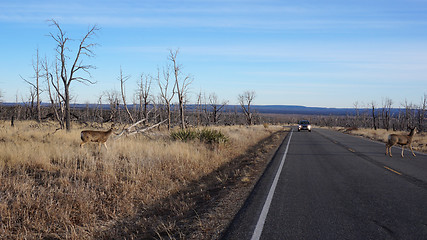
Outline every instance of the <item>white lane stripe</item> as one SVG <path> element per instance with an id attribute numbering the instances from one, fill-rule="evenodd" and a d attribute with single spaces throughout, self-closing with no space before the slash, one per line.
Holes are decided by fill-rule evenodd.
<path id="1" fill-rule="evenodd" d="M 263 207 L 262 211 L 260 215 L 255 229 L 252 236 L 251 240 L 259 240 L 261 236 L 265 222 L 268 213 L 273 197 L 279 178 L 281 172 L 285 161 L 293 131 L 292 129 L 289 138 L 284 155 L 283 154 L 282 160 L 276 174 L 266 200 Z"/>

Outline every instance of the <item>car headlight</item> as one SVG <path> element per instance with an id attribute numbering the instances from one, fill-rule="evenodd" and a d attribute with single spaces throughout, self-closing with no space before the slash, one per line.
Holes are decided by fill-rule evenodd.
<path id="1" fill-rule="evenodd" d="M 301 129 L 303 127 L 300 125 L 298 125 L 298 128 Z"/>
<path id="2" fill-rule="evenodd" d="M 309 125 L 306 127 L 310 130 L 311 129 L 311 125 Z"/>

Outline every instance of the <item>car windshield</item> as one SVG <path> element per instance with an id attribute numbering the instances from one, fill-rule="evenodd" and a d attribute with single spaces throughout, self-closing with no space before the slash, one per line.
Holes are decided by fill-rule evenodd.
<path id="1" fill-rule="evenodd" d="M 309 124 L 309 121 L 300 121 L 300 124 Z"/>

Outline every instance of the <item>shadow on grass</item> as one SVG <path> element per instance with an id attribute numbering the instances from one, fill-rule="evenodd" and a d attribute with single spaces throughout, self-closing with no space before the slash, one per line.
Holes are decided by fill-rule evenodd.
<path id="1" fill-rule="evenodd" d="M 155 204 L 147 206 L 141 206 L 138 214 L 134 216 L 116 221 L 113 225 L 99 230 L 93 238 L 98 239 L 213 239 L 217 238 L 227 226 L 228 222 L 232 220 L 234 215 L 239 209 L 228 210 L 223 210 L 221 218 L 226 218 L 227 224 L 219 224 L 218 221 L 200 220 L 207 215 L 214 220 L 216 212 L 211 211 L 223 201 L 238 201 L 226 196 L 233 194 L 237 191 L 241 191 L 242 196 L 247 196 L 260 175 L 285 136 L 286 131 L 279 131 L 262 140 L 247 152 L 225 164 L 216 170 L 196 181 L 191 182 L 178 192 L 172 194 L 168 197 L 163 199 Z M 241 204 L 232 203 L 238 207 L 243 203 L 244 197 Z M 250 172 L 250 179 L 246 178 Z"/>

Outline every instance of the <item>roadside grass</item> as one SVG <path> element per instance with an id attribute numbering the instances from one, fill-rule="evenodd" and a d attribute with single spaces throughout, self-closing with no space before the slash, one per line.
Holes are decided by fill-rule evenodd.
<path id="1" fill-rule="evenodd" d="M 253 126 L 211 127 L 209 136 L 221 133 L 228 139 L 224 142 L 211 144 L 201 140 L 181 141 L 174 141 L 166 130 L 156 131 L 142 135 L 121 138 L 115 141 L 111 139 L 107 142 L 108 151 L 103 147 L 99 152 L 97 144 L 88 144 L 80 148 L 80 131 L 88 128 L 75 125 L 71 132 L 59 131 L 55 132 L 56 124 L 47 122 L 39 124 L 28 122 L 15 122 L 15 128 L 10 127 L 8 122 L 0 122 L 0 236 L 5 239 L 97 239 L 107 229 L 123 219 L 137 218 L 148 206 L 154 206 L 164 199 L 168 199 L 178 206 L 174 214 L 179 215 L 191 208 L 179 198 L 171 199 L 170 196 L 178 193 L 190 184 L 195 182 L 252 148 L 256 143 L 283 128 L 276 126 Z M 168 225 L 161 229 L 175 228 Z"/>
<path id="2" fill-rule="evenodd" d="M 335 127 L 332 129 L 350 134 L 365 137 L 373 140 L 382 142 L 386 143 L 389 135 L 392 134 L 397 134 L 408 135 L 409 133 L 410 132 L 400 131 L 391 131 L 393 130 L 388 131 L 385 129 L 378 129 L 376 130 L 368 128 L 349 128 Z M 419 133 L 416 133 L 413 139 L 413 141 L 412 146 L 414 150 L 422 152 L 427 152 L 427 133 L 423 132 Z"/>

